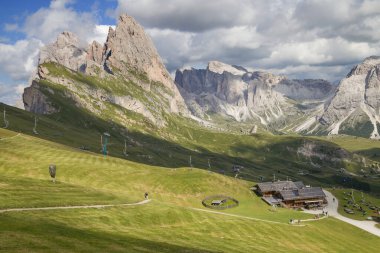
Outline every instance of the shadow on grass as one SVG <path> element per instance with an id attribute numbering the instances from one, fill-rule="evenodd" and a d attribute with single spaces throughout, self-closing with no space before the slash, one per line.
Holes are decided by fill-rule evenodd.
<path id="1" fill-rule="evenodd" d="M 355 152 L 358 154 L 366 156 L 371 158 L 372 159 L 380 162 L 380 148 L 371 148 L 369 149 L 365 149 Z"/>
<path id="2" fill-rule="evenodd" d="M 38 137 L 70 146 L 75 148 L 84 147 L 90 151 L 99 154 L 100 150 L 100 135 L 107 130 L 111 135 L 109 150 L 110 155 L 143 164 L 171 168 L 190 167 L 190 155 L 192 159 L 192 167 L 208 170 L 208 159 L 211 163 L 211 170 L 230 176 L 237 176 L 241 178 L 254 181 L 261 179 L 267 181 L 272 179 L 274 173 L 277 179 L 285 180 L 289 178 L 293 180 L 302 180 L 308 183 L 325 186 L 337 185 L 348 187 L 343 177 L 336 174 L 335 168 L 346 168 L 345 162 L 335 162 L 311 157 L 307 159 L 299 156 L 296 151 L 308 137 L 273 137 L 263 146 L 243 144 L 232 144 L 227 147 L 230 154 L 212 152 L 193 141 L 192 149 L 187 148 L 180 144 L 160 137 L 154 132 L 160 130 L 144 121 L 152 130 L 146 134 L 139 131 L 132 131 L 112 121 L 107 121 L 74 106 L 58 97 L 56 102 L 61 104 L 61 109 L 59 113 L 47 116 L 38 115 L 39 121 L 37 129 L 39 133 Z M 35 114 L 2 104 L 0 107 L 6 107 L 9 117 L 10 129 L 28 134 L 33 135 L 34 120 Z M 339 157 L 341 148 L 334 143 L 312 140 L 319 144 L 318 151 L 324 153 L 330 158 Z M 352 188 L 369 191 L 371 187 L 361 179 L 353 179 Z M 236 164 L 244 167 L 242 172 L 236 175 L 231 167 Z M 177 137 L 186 138 L 186 125 L 183 130 L 178 130 Z M 257 135 L 245 137 L 252 138 L 252 142 L 267 138 L 264 136 Z M 304 170 L 312 171 L 311 175 L 299 175 L 298 172 Z M 311 166 L 309 162 L 318 163 L 322 167 L 318 169 Z M 127 143 L 127 156 L 123 155 L 125 139 Z M 213 137 L 223 138 L 216 133 Z"/>
<path id="3" fill-rule="evenodd" d="M 115 204 L 125 203 L 130 201 L 112 194 L 106 193 L 88 188 L 61 182 L 59 180 L 55 183 L 53 183 L 49 180 L 45 180 L 29 178 L 24 178 L 20 177 L 14 178 L 3 176 L 0 179 L 0 209 L 15 208 L 61 206 L 80 205 Z"/>
<path id="4" fill-rule="evenodd" d="M 69 252 L 213 252 L 205 250 L 193 248 L 146 239 L 143 239 L 120 233 L 113 233 L 84 229 L 79 229 L 68 226 L 66 224 L 46 219 L 30 217 L 12 216 L 2 214 L 0 217 L 0 251 L 5 252 L 60 252 L 64 251 Z"/>

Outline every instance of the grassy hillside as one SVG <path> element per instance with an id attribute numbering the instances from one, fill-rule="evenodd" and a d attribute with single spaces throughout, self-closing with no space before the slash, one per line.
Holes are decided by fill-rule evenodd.
<path id="1" fill-rule="evenodd" d="M 164 94 L 171 93 L 159 83 L 151 81 L 142 73 L 137 73 L 133 70 L 122 75 L 118 73 L 103 78 L 90 76 L 73 71 L 54 63 L 46 63 L 40 66 L 49 74 L 35 81 L 39 90 L 47 96 L 54 107 L 59 108 L 59 112 L 46 116 L 36 115 L 1 104 L 0 109 L 6 108 L 10 130 L 33 135 L 34 117 L 38 118 L 37 133 L 40 138 L 77 148 L 83 147 L 94 153 L 101 153 L 100 137 L 102 133 L 108 132 L 112 135 L 108 149 L 110 156 L 122 158 L 142 164 L 172 168 L 180 168 L 190 165 L 190 155 L 193 167 L 212 171 L 249 180 L 269 180 L 273 178 L 280 179 L 304 180 L 307 184 L 330 186 L 338 185 L 367 191 L 380 192 L 380 179 L 377 172 L 374 176 L 364 178 L 363 174 L 369 174 L 370 169 L 363 166 L 362 160 L 363 156 L 370 162 L 376 158 L 369 157 L 367 153 L 356 153 L 348 152 L 347 147 L 323 138 L 316 139 L 311 137 L 269 134 L 260 129 L 258 134 L 248 135 L 241 125 L 225 121 L 221 130 L 217 127 L 207 128 L 193 120 L 169 113 L 164 110 L 170 102 Z M 153 115 L 166 123 L 162 125 L 155 124 L 149 118 L 111 102 L 115 96 L 135 98 Z M 245 168 L 236 176 L 232 169 L 234 164 Z M 346 174 L 339 173 L 342 167 L 346 170 Z M 4 123 L 0 118 L 0 126 Z M 124 154 L 125 144 L 127 156 Z"/>
<path id="2" fill-rule="evenodd" d="M 38 211 L 0 213 L 0 252 L 23 252 L 27 251 L 40 252 L 160 252 L 253 252 L 375 252 L 380 246 L 380 239 L 361 230 L 331 218 L 308 223 L 300 227 L 287 225 L 289 218 L 303 219 L 310 216 L 295 211 L 280 209 L 273 213 L 259 198 L 250 192 L 249 188 L 253 183 L 197 169 L 181 168 L 173 169 L 142 164 L 122 159 L 98 155 L 23 134 L 0 129 L 0 209 L 12 207 L 38 207 L 64 205 L 73 205 L 119 203 L 128 203 L 140 201 L 145 191 L 149 192 L 153 202 L 140 206 L 89 209 Z M 191 208 L 206 209 L 200 204 L 203 197 L 214 194 L 225 194 L 240 200 L 240 206 L 225 212 L 263 220 L 252 220 L 247 218 L 226 216 L 199 211 Z M 48 166 L 51 162 L 57 165 L 57 183 L 53 184 L 49 179 Z"/>
<path id="3" fill-rule="evenodd" d="M 73 107 L 68 107 L 69 112 L 45 116 L 37 116 L 39 120 L 37 125 L 38 137 L 78 148 L 84 146 L 94 153 L 100 153 L 100 135 L 106 131 L 111 133 L 109 152 L 110 156 L 118 157 L 139 163 L 170 168 L 177 168 L 189 166 L 189 157 L 192 156 L 192 165 L 197 168 L 209 170 L 208 161 L 210 161 L 212 171 L 228 175 L 235 176 L 232 168 L 233 164 L 245 166 L 238 177 L 249 180 L 272 179 L 274 174 L 279 179 L 303 180 L 310 184 L 327 186 L 340 185 L 367 191 L 380 192 L 379 178 L 363 178 L 358 176 L 347 182 L 347 175 L 343 175 L 337 172 L 341 167 L 355 173 L 363 168 L 361 161 L 350 154 L 345 158 L 339 158 L 340 143 L 335 144 L 324 139 L 316 141 L 313 137 L 287 136 L 277 136 L 266 134 L 245 135 L 215 131 L 199 126 L 196 122 L 173 116 L 168 116 L 168 125 L 164 128 L 156 128 L 148 125 L 143 128 L 125 127 L 102 119 Z M 35 115 L 6 105 L 1 105 L 0 108 L 6 108 L 9 122 L 9 128 L 15 131 L 33 135 L 34 119 Z M 310 156 L 305 156 L 297 151 L 305 145 L 305 143 L 316 142 L 316 151 Z M 123 154 L 124 143 L 126 141 L 128 157 Z M 324 154 L 328 158 L 321 158 L 318 154 Z M 351 147 L 341 145 L 347 149 Z M 367 157 L 368 161 L 372 159 Z"/>
<path id="4" fill-rule="evenodd" d="M 355 190 L 347 189 L 332 189 L 331 191 L 339 200 L 339 206 L 338 210 L 340 214 L 349 218 L 359 220 L 365 220 L 369 217 L 371 217 L 375 220 L 380 221 L 380 217 L 377 210 L 379 208 L 380 210 L 380 199 L 375 197 L 372 195 L 361 192 Z M 349 214 L 344 211 L 344 208 L 348 208 L 355 212 L 353 214 Z M 353 193 L 353 198 L 351 197 Z"/>

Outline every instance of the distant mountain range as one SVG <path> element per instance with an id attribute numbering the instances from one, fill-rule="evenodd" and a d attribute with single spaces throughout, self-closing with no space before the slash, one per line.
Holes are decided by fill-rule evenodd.
<path id="1" fill-rule="evenodd" d="M 289 79 L 284 76 L 278 76 L 267 72 L 257 71 L 251 72 L 240 66 L 232 66 L 221 62 L 211 61 L 206 69 L 189 69 L 177 70 L 175 81 L 189 108 L 196 115 L 203 118 L 211 120 L 215 114 L 221 115 L 227 118 L 229 117 L 237 121 L 258 124 L 275 128 L 283 128 L 287 126 L 286 120 L 290 122 L 299 121 L 307 115 L 315 115 L 322 110 L 324 101 L 331 97 L 336 87 L 324 80 L 293 80 Z"/>
<path id="2" fill-rule="evenodd" d="M 175 81 L 189 108 L 193 114 L 205 119 L 212 120 L 215 115 L 220 116 L 249 124 L 257 124 L 268 129 L 285 133 L 293 132 L 310 135 L 348 134 L 379 139 L 380 107 L 380 79 L 379 75 L 380 63 L 380 57 L 374 56 L 368 58 L 352 69 L 345 79 L 339 82 L 337 87 L 325 80 L 315 79 L 297 80 L 260 71 L 251 71 L 239 66 L 234 66 L 219 62 L 213 61 L 209 63 L 206 69 L 185 69 L 177 70 Z"/>
<path id="3" fill-rule="evenodd" d="M 95 41 L 86 48 L 82 48 L 76 36 L 69 32 L 64 32 L 58 36 L 56 42 L 43 48 L 40 55 L 38 68 L 30 87 L 26 88 L 23 97 L 25 110 L 41 114 L 59 114 L 71 105 L 122 125 L 147 123 L 160 128 L 168 125 L 171 115 L 194 119 L 209 126 L 219 127 L 223 130 L 223 122 L 236 123 L 255 132 L 262 130 L 278 133 L 298 133 L 308 135 L 349 134 L 379 139 L 380 107 L 380 82 L 379 75 L 380 57 L 369 57 L 362 63 L 354 67 L 347 76 L 336 86 L 324 80 L 316 79 L 299 80 L 260 71 L 249 71 L 245 68 L 214 61 L 210 61 L 206 69 L 185 69 L 177 70 L 174 83 L 162 62 L 151 40 L 142 27 L 130 16 L 122 15 L 115 30 L 110 28 L 106 43 L 102 45 Z"/>

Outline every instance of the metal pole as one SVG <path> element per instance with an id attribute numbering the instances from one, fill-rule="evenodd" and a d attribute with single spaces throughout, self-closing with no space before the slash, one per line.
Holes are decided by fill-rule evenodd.
<path id="1" fill-rule="evenodd" d="M 7 119 L 6 118 L 6 110 L 4 107 L 4 113 L 3 111 L 4 115 L 4 127 L 5 129 L 8 128 L 9 123 Z"/>
<path id="2" fill-rule="evenodd" d="M 37 129 L 37 123 L 38 121 L 36 115 L 35 117 L 34 125 L 33 132 L 33 133 L 37 135 L 38 134 Z"/>
<path id="3" fill-rule="evenodd" d="M 126 141 L 125 139 L 124 151 L 123 152 L 126 157 L 127 155 L 127 151 L 126 153 L 127 149 L 127 146 Z"/>

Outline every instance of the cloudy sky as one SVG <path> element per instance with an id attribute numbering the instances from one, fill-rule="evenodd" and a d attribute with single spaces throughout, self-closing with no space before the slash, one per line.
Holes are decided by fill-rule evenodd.
<path id="1" fill-rule="evenodd" d="M 134 17 L 142 24 L 153 39 L 169 71 L 173 72 L 177 68 L 190 66 L 203 67 L 211 60 L 217 60 L 254 69 L 264 69 L 280 74 L 285 74 L 293 78 L 323 78 L 333 81 L 342 79 L 351 67 L 370 55 L 380 55 L 380 0 L 207 0 L 46 0 L 12 0 L 3 5 L 0 12 L 0 102 L 21 106 L 21 94 L 36 66 L 40 47 L 54 41 L 59 32 L 68 30 L 76 33 L 85 44 L 94 40 L 104 42 L 109 25 L 115 26 L 118 14 L 125 12 Z"/>

